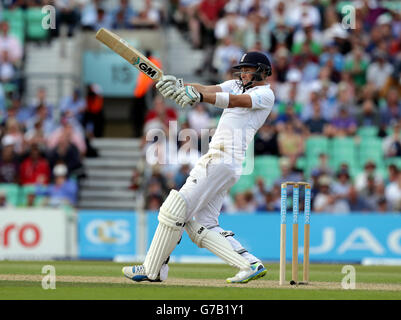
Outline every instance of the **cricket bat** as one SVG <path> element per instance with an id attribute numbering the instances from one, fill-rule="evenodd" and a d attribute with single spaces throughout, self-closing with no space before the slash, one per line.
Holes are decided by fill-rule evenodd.
<path id="1" fill-rule="evenodd" d="M 139 51 L 130 45 L 123 39 L 114 33 L 104 28 L 100 28 L 96 34 L 96 39 L 100 41 L 127 61 L 139 70 L 151 78 L 152 80 L 157 81 L 163 76 L 163 71 L 161 70 L 155 65 L 144 55 Z"/>

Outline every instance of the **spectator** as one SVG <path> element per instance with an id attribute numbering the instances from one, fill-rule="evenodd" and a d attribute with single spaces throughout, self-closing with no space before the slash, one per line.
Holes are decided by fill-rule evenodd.
<path id="1" fill-rule="evenodd" d="M 78 192 L 78 188 L 76 180 L 68 179 L 68 170 L 66 164 L 60 163 L 53 168 L 54 183 L 50 184 L 46 192 L 46 196 L 48 197 L 48 205 L 52 207 L 71 206 L 75 206 L 77 202 Z"/>
<path id="2" fill-rule="evenodd" d="M 278 86 L 276 91 L 277 101 L 288 101 L 288 96 L 292 96 L 291 91 L 295 91 L 295 97 L 292 99 L 304 105 L 309 102 L 308 92 L 309 92 L 308 84 L 302 82 L 302 75 L 300 71 L 296 68 L 291 68 L 287 73 L 286 82 Z"/>
<path id="3" fill-rule="evenodd" d="M 388 177 L 385 182 L 385 185 L 387 185 L 389 184 L 397 181 L 397 178 L 400 171 L 396 165 L 394 164 L 389 164 L 387 168 L 388 173 Z"/>
<path id="4" fill-rule="evenodd" d="M 135 191 L 139 190 L 143 181 L 143 174 L 136 166 L 133 170 L 131 177 L 131 181 L 129 189 Z"/>
<path id="5" fill-rule="evenodd" d="M 134 17 L 131 22 L 132 25 L 137 28 L 152 28 L 154 29 L 159 27 L 162 19 L 161 15 L 159 10 L 155 8 L 154 4 L 152 0 L 145 0 L 145 4 L 143 10 L 139 12 L 138 16 Z"/>
<path id="6" fill-rule="evenodd" d="M 295 26 L 299 26 L 303 24 L 307 21 L 312 26 L 316 28 L 320 26 L 320 21 L 321 19 L 320 14 L 316 6 L 313 6 L 310 1 L 306 0 L 300 0 L 294 7 L 291 11 L 291 15 L 290 17 L 292 22 Z"/>
<path id="7" fill-rule="evenodd" d="M 339 196 L 338 200 L 339 199 L 346 199 L 352 186 L 352 182 L 351 182 L 349 174 L 346 172 L 342 172 L 340 171 L 337 175 L 337 179 L 333 184 L 332 190 L 335 195 Z"/>
<path id="8" fill-rule="evenodd" d="M 279 155 L 278 140 L 278 135 L 277 131 L 276 126 L 271 123 L 265 122 L 261 128 L 260 128 L 256 134 L 254 142 L 255 155 L 272 155 L 277 156 Z"/>
<path id="9" fill-rule="evenodd" d="M 15 118 L 8 118 L 5 125 L 4 137 L 5 137 L 9 136 L 13 138 L 14 150 L 17 155 L 21 155 L 25 150 L 26 144 L 25 146 L 24 136 L 21 127 L 18 122 Z"/>
<path id="10" fill-rule="evenodd" d="M 26 129 L 26 125 L 30 118 L 33 117 L 33 113 L 31 108 L 22 105 L 22 102 L 20 97 L 16 94 L 12 97 L 10 108 L 9 106 L 8 112 L 8 116 L 7 117 L 15 118 L 22 128 L 24 130 Z M 12 114 L 9 113 L 11 112 Z"/>
<path id="11" fill-rule="evenodd" d="M 368 64 L 369 64 L 365 56 L 364 57 L 364 52 L 362 48 L 358 46 L 354 48 L 350 56 L 349 60 L 346 61 L 345 66 L 345 70 L 350 72 L 351 76 L 357 87 L 360 87 L 366 84 L 366 75 Z"/>
<path id="12" fill-rule="evenodd" d="M 365 188 L 361 190 L 360 195 L 365 201 L 369 207 L 370 211 L 377 211 L 379 208 L 379 202 L 382 197 L 382 196 L 379 191 L 379 185 L 377 185 L 374 177 L 372 176 L 368 176 L 367 180 L 367 184 Z"/>
<path id="13" fill-rule="evenodd" d="M 270 41 L 271 39 L 270 32 L 270 28 L 267 19 L 262 16 L 256 12 L 252 12 L 247 16 L 248 22 L 249 20 L 248 26 L 244 31 L 243 42 L 243 46 L 247 51 L 251 51 L 252 47 L 253 49 L 257 43 L 260 43 L 262 51 L 266 52 L 270 49 L 271 45 Z"/>
<path id="14" fill-rule="evenodd" d="M 73 120 L 75 119 L 63 117 L 61 121 L 61 125 L 55 130 L 51 134 L 47 139 L 48 148 L 52 149 L 56 147 L 62 140 L 67 140 L 76 146 L 82 156 L 86 154 L 87 149 L 84 136 L 82 132 L 82 129 L 78 123 Z"/>
<path id="15" fill-rule="evenodd" d="M 106 12 L 104 8 L 100 7 L 96 9 L 96 19 L 93 25 L 92 30 L 96 31 L 102 28 L 111 29 L 112 27 L 112 17 Z"/>
<path id="16" fill-rule="evenodd" d="M 33 102 L 29 106 L 32 110 L 33 112 L 37 112 L 38 109 L 39 111 L 39 107 L 44 107 L 45 110 L 46 108 L 46 117 L 52 118 L 55 116 L 54 111 L 55 113 L 55 108 L 53 104 L 49 103 L 47 96 L 47 92 L 45 87 L 39 87 L 36 92 L 36 96 Z"/>
<path id="17" fill-rule="evenodd" d="M 386 199 L 382 197 L 380 197 L 378 201 L 377 208 L 377 212 L 381 213 L 385 213 L 389 211 L 388 205 Z"/>
<path id="18" fill-rule="evenodd" d="M 0 190 L 0 208 L 13 208 L 13 205 L 8 202 L 7 199 L 7 195 L 5 191 L 4 190 Z"/>
<path id="19" fill-rule="evenodd" d="M 338 196 L 331 193 L 331 178 L 327 176 L 321 176 L 318 181 L 319 183 L 318 193 L 317 193 L 313 202 L 313 210 L 317 213 L 323 213 L 321 212 L 330 213 L 348 213 L 349 209 L 348 205 L 346 201 L 340 200 Z"/>
<path id="20" fill-rule="evenodd" d="M 389 206 L 389 209 L 395 211 L 400 211 L 401 209 L 401 173 L 398 173 L 396 181 L 392 182 L 385 187 L 385 198 Z"/>
<path id="21" fill-rule="evenodd" d="M 302 176 L 303 175 L 298 172 L 294 171 L 294 164 L 290 159 L 286 157 L 282 157 L 279 161 L 279 163 L 281 175 L 275 182 L 274 180 L 274 185 L 279 185 L 280 187 L 282 183 L 288 181 L 302 181 Z M 290 195 L 292 191 L 290 189 L 289 193 Z M 272 170 L 268 168 L 267 170 Z"/>
<path id="22" fill-rule="evenodd" d="M 197 18 L 192 21 L 192 28 L 195 39 L 200 39 L 199 46 L 198 48 L 204 49 L 204 58 L 202 63 L 200 67 L 196 71 L 197 75 L 202 75 L 204 71 L 208 70 L 213 73 L 217 72 L 213 67 L 212 63 L 216 44 L 217 41 L 215 35 L 215 28 L 218 21 L 221 13 L 226 3 L 226 0 L 201 0 L 197 6 Z"/>
<path id="23" fill-rule="evenodd" d="M 159 95 L 155 97 L 153 102 L 154 104 L 152 109 L 148 111 L 145 117 L 144 136 L 146 136 L 147 132 L 152 129 L 162 129 L 166 134 L 169 130 L 169 121 L 176 121 L 178 117 L 175 109 L 166 105 L 164 101 L 162 96 Z"/>
<path id="24" fill-rule="evenodd" d="M 327 134 L 332 137 L 345 136 L 354 136 L 357 130 L 357 124 L 353 116 L 349 114 L 349 110 L 345 108 L 341 108 L 339 112 L 339 115 L 333 119 L 327 129 Z"/>
<path id="25" fill-rule="evenodd" d="M 56 28 L 51 30 L 53 36 L 58 37 L 59 35 L 59 31 L 64 24 L 67 28 L 67 36 L 72 38 L 74 31 L 77 27 L 80 21 L 80 14 L 79 9 L 76 4 L 74 0 L 55 0 L 56 12 Z"/>
<path id="26" fill-rule="evenodd" d="M 0 52 L 7 52 L 6 56 L 8 61 L 14 64 L 20 65 L 23 55 L 23 49 L 21 44 L 17 38 L 9 33 L 9 26 L 8 22 L 4 21 L 0 23 Z M 0 57 L 2 58 L 5 56 L 3 55 Z M 0 62 L 3 62 L 2 59 Z"/>
<path id="27" fill-rule="evenodd" d="M 128 0 L 120 0 L 119 2 L 119 6 L 113 10 L 112 15 L 112 28 L 117 29 L 128 29 L 132 28 L 132 22 L 133 18 L 137 16 L 137 14 L 131 6 Z"/>
<path id="28" fill-rule="evenodd" d="M 317 58 L 320 54 L 322 50 L 319 32 L 314 28 L 312 21 L 305 20 L 300 31 L 296 32 L 294 36 L 294 43 L 291 49 L 291 51 L 295 56 L 299 55 L 303 53 L 309 53 L 314 61 L 317 61 Z"/>
<path id="29" fill-rule="evenodd" d="M 372 161 L 367 161 L 364 167 L 364 171 L 358 174 L 355 179 L 355 186 L 357 191 L 360 192 L 367 187 L 368 177 L 371 177 L 370 176 L 374 178 L 376 184 L 380 184 L 383 183 L 383 179 L 380 173 L 375 171 L 376 169 L 376 164 Z"/>
<path id="30" fill-rule="evenodd" d="M 29 154 L 22 162 L 19 169 L 19 181 L 21 185 L 30 184 L 36 184 L 47 185 L 50 181 L 50 167 L 48 162 L 46 158 L 42 155 L 38 145 L 36 144 L 32 144 L 30 149 Z"/>
<path id="31" fill-rule="evenodd" d="M 283 125 L 283 129 L 278 133 L 278 143 L 280 155 L 290 158 L 293 163 L 295 163 L 295 160 L 304 153 L 304 141 L 303 137 L 299 133 L 295 131 L 294 125 L 292 122 L 288 122 Z"/>
<path id="32" fill-rule="evenodd" d="M 273 30 L 279 25 L 287 26 L 291 27 L 293 26 L 293 22 L 290 17 L 290 9 L 287 8 L 286 1 L 280 0 L 274 4 L 273 13 L 270 15 L 271 21 L 270 20 L 271 25 L 271 29 Z"/>
<path id="33" fill-rule="evenodd" d="M 234 204 L 236 208 L 236 211 L 238 211 L 246 213 L 252 213 L 256 211 L 256 203 L 255 203 L 253 195 L 251 191 L 248 191 L 244 192 L 240 192 L 236 194 L 235 195 L 235 200 Z"/>
<path id="34" fill-rule="evenodd" d="M 163 202 L 163 198 L 159 195 L 155 194 L 150 194 L 147 198 L 145 208 L 146 206 L 146 210 L 158 212 Z"/>
<path id="35" fill-rule="evenodd" d="M 83 122 L 83 119 L 84 113 L 86 109 L 86 102 L 84 98 L 82 97 L 81 90 L 77 88 L 75 88 L 72 95 L 70 96 L 65 97 L 61 100 L 59 108 L 62 114 L 63 114 L 67 117 L 72 117 L 76 118 L 79 122 Z"/>
<path id="36" fill-rule="evenodd" d="M 381 123 L 380 114 L 376 109 L 376 107 L 373 100 L 369 99 L 364 101 L 361 107 L 361 110 L 357 113 L 356 117 L 356 121 L 358 128 L 361 127 L 366 127 L 370 126 L 379 127 Z"/>
<path id="37" fill-rule="evenodd" d="M 96 31 L 95 25 L 98 19 L 98 11 L 99 9 L 103 9 L 101 5 L 102 0 L 91 0 L 86 2 L 81 11 L 81 23 L 83 30 L 89 30 Z"/>
<path id="38" fill-rule="evenodd" d="M 335 71 L 338 72 L 342 72 L 344 67 L 344 58 L 339 51 L 334 41 L 332 41 L 327 44 L 325 52 L 322 53 L 319 58 L 319 62 L 321 66 L 325 66 L 326 65 L 331 64 Z"/>
<path id="39" fill-rule="evenodd" d="M 58 163 L 63 162 L 67 167 L 68 171 L 68 175 L 79 176 L 82 172 L 82 164 L 81 160 L 80 153 L 77 147 L 72 143 L 67 135 L 61 135 L 60 139 L 54 147 L 49 149 L 47 157 L 49 161 L 52 168 Z"/>
<path id="40" fill-rule="evenodd" d="M 46 149 L 47 147 L 47 138 L 44 131 L 43 125 L 43 121 L 38 119 L 33 128 L 30 129 L 25 133 L 24 138 L 26 143 L 28 147 L 34 144 L 38 144 L 41 150 L 42 149 Z"/>
<path id="41" fill-rule="evenodd" d="M 254 196 L 255 201 L 258 211 L 263 211 L 263 210 L 265 206 L 266 197 L 268 193 L 268 191 L 265 185 L 265 183 L 262 177 L 257 177 L 255 183 L 255 185 L 252 191 Z"/>
<path id="42" fill-rule="evenodd" d="M 400 157 L 401 155 L 401 122 L 397 122 L 394 126 L 393 129 L 393 133 L 385 138 L 383 140 L 383 152 L 386 158 L 387 157 Z"/>
<path id="43" fill-rule="evenodd" d="M 394 69 L 392 65 L 388 62 L 388 58 L 387 53 L 377 49 L 373 54 L 373 62 L 369 64 L 367 70 L 367 74 L 366 76 L 368 81 L 373 83 L 376 90 L 382 89 L 386 82 L 388 78 L 392 74 Z"/>
<path id="44" fill-rule="evenodd" d="M 308 119 L 305 123 L 306 126 L 309 132 L 309 134 L 314 135 L 321 135 L 326 134 L 327 121 L 322 117 L 321 111 L 321 107 L 319 101 L 314 101 L 312 105 L 313 111 L 312 117 Z"/>
<path id="45" fill-rule="evenodd" d="M 400 96 L 395 88 L 391 88 L 388 92 L 387 95 L 386 100 L 381 112 L 382 123 L 386 126 L 391 126 L 395 124 L 397 122 L 401 120 L 401 105 Z"/>
<path id="46" fill-rule="evenodd" d="M 2 146 L 0 162 L 0 183 L 18 183 L 19 179 L 18 173 L 19 171 L 19 164 L 18 159 L 14 151 L 15 139 L 9 135 L 2 138 Z"/>
<path id="47" fill-rule="evenodd" d="M 319 156 L 319 161 L 316 167 L 317 168 L 312 169 L 311 172 L 311 176 L 320 178 L 322 176 L 326 176 L 330 178 L 332 178 L 334 174 L 329 164 L 328 155 L 324 153 L 320 153 Z M 342 171 L 339 172 L 342 173 Z"/>
<path id="48" fill-rule="evenodd" d="M 0 67 L 0 79 L 3 83 L 12 82 L 12 81 L 16 75 L 17 70 L 13 64 L 9 59 L 9 55 L 8 51 L 4 50 L 4 51 L 0 53 L 1 54 Z"/>
<path id="49" fill-rule="evenodd" d="M 290 65 L 290 54 L 288 50 L 284 47 L 280 47 L 275 53 L 274 58 L 274 69 L 277 80 L 280 84 L 285 83 L 287 75 Z"/>
<path id="50" fill-rule="evenodd" d="M 95 84 L 91 84 L 87 86 L 86 107 L 85 111 L 83 115 L 83 126 L 85 130 L 90 132 L 96 137 L 103 137 L 104 129 L 104 113 L 103 111 L 104 99 L 102 95 L 102 90 L 99 85 Z"/>
<path id="51" fill-rule="evenodd" d="M 302 103 L 298 101 L 297 100 L 297 96 L 296 87 L 292 86 L 294 87 L 290 87 L 289 94 L 289 96 L 284 100 L 280 100 L 282 101 L 278 103 L 278 117 L 277 121 L 279 122 L 282 121 L 286 122 L 292 120 L 299 119 L 299 117 L 302 111 L 303 107 Z M 290 115 L 292 116 L 286 116 L 286 114 Z"/>
<path id="52" fill-rule="evenodd" d="M 348 196 L 348 203 L 350 211 L 355 212 L 360 212 L 373 211 L 374 209 L 374 205 L 372 208 L 372 204 L 366 201 L 366 198 L 360 195 L 357 189 L 353 186 L 352 186 L 349 191 Z M 372 176 L 372 181 L 374 181 L 374 179 Z"/>
<path id="53" fill-rule="evenodd" d="M 231 36 L 226 36 L 222 41 L 217 47 L 214 53 L 213 61 L 213 65 L 223 79 L 230 79 L 231 75 L 232 66 L 236 64 L 240 59 L 243 54 L 243 50 L 237 45 L 233 41 Z"/>

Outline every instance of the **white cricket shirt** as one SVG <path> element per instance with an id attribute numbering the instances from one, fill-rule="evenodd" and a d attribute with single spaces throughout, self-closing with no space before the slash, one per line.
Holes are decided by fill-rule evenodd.
<path id="1" fill-rule="evenodd" d="M 252 100 L 252 108 L 243 108 L 239 107 L 231 108 L 226 108 L 223 112 L 214 135 L 209 145 L 209 149 L 208 154 L 219 155 L 224 157 L 224 162 L 228 164 L 232 164 L 234 168 L 241 168 L 245 157 L 245 153 L 249 145 L 252 141 L 258 129 L 263 125 L 270 113 L 274 104 L 274 94 L 269 84 L 250 88 L 243 93 L 236 80 L 229 80 L 219 84 L 223 92 L 227 92 L 234 95 L 243 94 L 249 94 Z"/>

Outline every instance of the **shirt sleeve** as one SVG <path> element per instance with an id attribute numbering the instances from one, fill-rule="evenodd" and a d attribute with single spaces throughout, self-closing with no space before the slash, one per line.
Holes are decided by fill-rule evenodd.
<path id="1" fill-rule="evenodd" d="M 247 93 L 251 96 L 252 102 L 252 109 L 269 109 L 271 110 L 274 104 L 275 99 L 273 91 L 269 88 L 261 88 L 254 91 Z"/>
<path id="2" fill-rule="evenodd" d="M 218 85 L 222 90 L 222 92 L 234 93 L 234 88 L 236 85 L 236 80 L 228 80 Z"/>

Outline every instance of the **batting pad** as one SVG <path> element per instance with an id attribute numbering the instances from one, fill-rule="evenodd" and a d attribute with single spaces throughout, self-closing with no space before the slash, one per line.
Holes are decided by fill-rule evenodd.
<path id="1" fill-rule="evenodd" d="M 187 222 L 185 228 L 189 236 L 193 242 L 197 244 L 201 248 L 205 248 L 212 252 L 230 265 L 237 268 L 242 269 L 250 269 L 250 263 L 244 258 L 234 250 L 228 241 L 224 236 L 217 232 L 208 229 L 194 220 L 190 220 L 192 221 Z"/>
<path id="2" fill-rule="evenodd" d="M 144 264 L 147 276 L 152 280 L 156 279 L 163 263 L 168 257 L 174 249 L 178 242 L 182 234 L 182 230 L 185 224 L 186 212 L 186 205 L 185 201 L 179 193 L 175 190 L 171 190 L 169 195 L 164 202 L 160 209 L 158 217 L 159 223 L 151 243 L 151 245 L 145 259 Z"/>

